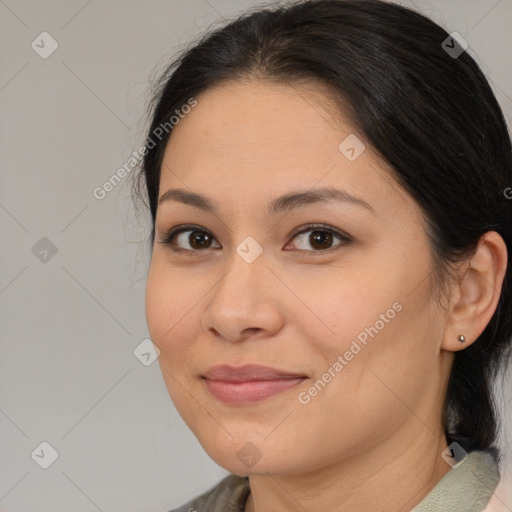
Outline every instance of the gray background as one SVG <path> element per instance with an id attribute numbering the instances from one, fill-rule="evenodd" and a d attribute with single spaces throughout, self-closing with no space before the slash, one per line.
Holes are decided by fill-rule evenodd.
<path id="1" fill-rule="evenodd" d="M 94 199 L 93 189 L 103 184 L 144 141 L 150 81 L 175 52 L 211 24 L 261 2 L 246 0 L 109 0 L 43 1 L 0 0 L 0 135 L 1 167 L 0 198 L 0 338 L 0 512 L 87 512 L 91 511 L 162 512 L 189 500 L 228 473 L 210 460 L 177 414 L 167 394 L 157 362 L 146 367 L 132 352 L 148 335 L 144 311 L 144 287 L 149 255 L 144 244 L 150 229 L 144 211 L 137 217 L 130 196 L 131 178 L 127 178 L 102 200 Z M 512 0 L 417 0 L 401 4 L 413 5 L 450 30 L 459 32 L 470 44 L 469 52 L 477 58 L 490 80 L 510 124 L 512 117 L 512 75 L 510 71 Z M 508 481 L 500 486 L 500 510 L 512 510 L 512 450 L 505 442 Z M 58 42 L 58 49 L 44 60 L 30 45 L 45 30 Z M 46 470 L 36 464 L 50 454 L 36 450 L 44 440 L 58 451 L 58 459 Z M 511 414 L 504 404 L 512 399 L 509 375 L 504 396 L 500 399 L 503 416 Z M 505 438 L 512 439 L 510 426 Z"/>

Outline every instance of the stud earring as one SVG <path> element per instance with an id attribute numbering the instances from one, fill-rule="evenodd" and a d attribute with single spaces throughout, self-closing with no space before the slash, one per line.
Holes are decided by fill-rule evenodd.
<path id="1" fill-rule="evenodd" d="M 461 344 L 464 344 L 465 342 L 465 336 L 463 335 L 459 335 L 458 340 Z"/>

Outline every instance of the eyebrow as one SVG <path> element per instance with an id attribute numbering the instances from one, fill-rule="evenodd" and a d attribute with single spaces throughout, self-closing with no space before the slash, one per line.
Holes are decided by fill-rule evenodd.
<path id="1" fill-rule="evenodd" d="M 267 209 L 270 214 L 286 213 L 294 209 L 322 202 L 342 202 L 364 207 L 375 214 L 374 208 L 365 201 L 345 191 L 335 188 L 329 187 L 327 188 L 318 188 L 313 190 L 297 191 L 283 195 L 269 202 Z M 159 205 L 167 201 L 174 201 L 206 211 L 217 212 L 219 208 L 218 203 L 203 195 L 181 189 L 168 189 L 159 199 L 158 203 Z"/>

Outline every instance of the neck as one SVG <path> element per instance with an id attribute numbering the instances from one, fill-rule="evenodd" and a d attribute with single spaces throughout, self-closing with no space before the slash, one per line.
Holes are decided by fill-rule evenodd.
<path id="1" fill-rule="evenodd" d="M 306 510 L 329 510 L 335 512 L 346 512 L 356 510 L 362 512 L 410 510 L 420 502 L 451 468 L 442 458 L 441 454 L 447 445 L 441 426 L 434 432 L 423 425 L 416 417 L 412 419 L 417 423 L 415 436 L 408 436 L 406 441 L 402 431 L 392 438 L 334 466 L 322 468 L 307 474 L 279 475 L 254 475 L 249 477 L 251 491 L 246 504 L 245 512 L 278 512 L 283 510 L 302 512 Z"/>

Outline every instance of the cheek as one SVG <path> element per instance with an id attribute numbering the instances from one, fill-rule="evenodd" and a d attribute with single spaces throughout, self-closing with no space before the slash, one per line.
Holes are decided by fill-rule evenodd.
<path id="1" fill-rule="evenodd" d="M 357 265 L 353 264 L 307 272 L 303 272 L 300 278 L 291 275 L 287 277 L 288 282 L 292 282 L 295 295 L 299 300 L 292 301 L 288 306 L 290 315 L 313 346 L 316 352 L 323 355 L 326 362 L 349 349 L 352 341 L 360 335 L 361 342 L 373 332 L 376 322 L 378 331 L 385 331 L 390 323 L 400 314 L 396 309 L 401 309 L 398 303 L 402 296 L 397 280 L 388 269 L 386 273 L 377 265 L 372 266 L 363 262 Z"/>
<path id="2" fill-rule="evenodd" d="M 183 373 L 188 375 L 191 370 L 189 366 L 193 360 L 189 355 L 188 347 L 192 345 L 185 341 L 191 339 L 190 326 L 198 323 L 193 317 L 193 305 L 197 302 L 197 298 L 187 296 L 187 290 L 190 290 L 190 279 L 183 285 L 180 280 L 181 273 L 171 272 L 157 260 L 153 259 L 148 273 L 145 294 L 146 321 L 151 339 L 160 351 L 158 361 L 167 390 L 171 399 L 181 415 L 187 417 L 190 413 L 191 402 L 190 397 L 183 389 Z"/>
<path id="3" fill-rule="evenodd" d="M 302 305 L 300 317 L 295 311 L 296 321 L 308 341 L 316 360 L 314 367 L 315 377 L 329 379 L 328 371 L 340 376 L 332 380 L 332 389 L 350 390 L 351 396 L 365 401 L 384 393 L 390 394 L 384 385 L 368 369 L 373 370 L 391 385 L 400 388 L 404 382 L 410 383 L 409 392 L 416 393 L 431 365 L 435 363 L 436 351 L 435 335 L 430 325 L 435 321 L 429 308 L 428 280 L 424 280 L 411 294 L 414 282 L 410 266 L 395 264 L 389 265 L 380 258 L 374 265 L 360 264 L 334 269 L 331 276 L 317 274 L 315 279 L 304 277 L 302 282 L 296 282 L 295 290 L 298 296 L 304 296 L 309 312 Z M 417 274 L 423 276 L 421 262 L 418 262 Z M 338 360 L 337 368 L 332 368 Z M 337 357 L 342 356 L 341 364 Z"/>
<path id="4" fill-rule="evenodd" d="M 429 337 L 426 315 L 421 313 L 409 303 L 397 302 L 389 304 L 384 300 L 380 306 L 363 307 L 356 321 L 350 312 L 339 314 L 345 324 L 329 342 L 317 340 L 316 352 L 323 355 L 315 365 L 314 380 L 299 398 L 303 406 L 305 429 L 313 432 L 321 428 L 326 436 L 331 438 L 334 445 L 350 450 L 343 439 L 348 439 L 355 444 L 375 441 L 375 425 L 379 425 L 379 435 L 385 436 L 396 430 L 424 401 L 430 376 L 435 367 L 436 351 Z"/>
<path id="5" fill-rule="evenodd" d="M 167 288 L 163 279 L 156 265 L 152 261 L 147 278 L 145 294 L 145 304 L 146 320 L 152 341 L 162 350 L 162 339 L 165 332 L 165 324 L 169 329 L 170 319 L 166 313 L 172 311 L 169 302 L 172 296 L 170 293 L 166 293 Z"/>
<path id="6" fill-rule="evenodd" d="M 343 369 L 332 391 L 343 395 L 346 409 L 354 411 L 363 408 L 372 421 L 381 422 L 392 411 L 395 416 L 404 420 L 409 413 L 404 404 L 413 409 L 422 402 L 428 390 L 428 383 L 436 370 L 436 362 L 438 355 L 436 335 L 431 329 L 432 319 L 427 309 L 418 308 L 416 303 L 399 294 L 400 300 L 393 302 L 395 296 L 391 294 L 389 301 L 384 301 L 375 307 L 365 309 L 365 322 L 350 326 L 352 330 L 351 335 L 344 337 L 338 353 L 343 357 Z"/>
<path id="7" fill-rule="evenodd" d="M 157 257 L 152 260 L 147 279 L 145 297 L 146 320 L 152 340 L 164 354 L 172 347 L 174 354 L 179 345 L 175 340 L 187 338 L 187 326 L 194 324 L 191 320 L 194 314 L 194 305 L 199 299 L 199 291 L 192 286 L 193 280 L 182 272 L 172 272 L 162 264 Z"/>

